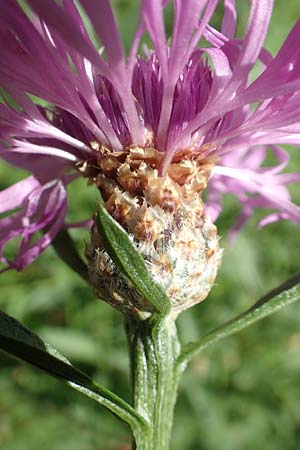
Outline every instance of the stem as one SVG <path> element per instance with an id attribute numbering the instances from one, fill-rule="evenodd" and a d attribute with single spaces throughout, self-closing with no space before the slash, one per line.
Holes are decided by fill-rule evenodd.
<path id="1" fill-rule="evenodd" d="M 211 332 L 197 341 L 184 346 L 177 363 L 179 368 L 180 366 L 182 371 L 192 359 L 208 347 L 220 340 L 238 332 L 258 321 L 276 312 L 282 308 L 300 299 L 300 291 L 299 274 L 281 285 L 267 294 L 257 302 L 249 309 L 245 312 L 237 316 Z"/>
<path id="2" fill-rule="evenodd" d="M 92 383 L 92 389 L 88 389 L 86 388 L 71 382 L 66 383 L 74 389 L 75 389 L 84 395 L 98 402 L 102 406 L 110 411 L 119 419 L 128 425 L 132 429 L 141 429 L 145 426 L 145 422 L 133 408 L 122 399 L 109 390 L 105 390 L 101 387 L 99 387 L 96 383 Z"/>
<path id="3" fill-rule="evenodd" d="M 132 321 L 128 323 L 128 334 L 131 357 L 133 392 L 133 401 L 135 409 L 146 421 L 146 426 L 134 431 L 134 450 L 168 450 L 170 446 L 171 431 L 180 375 L 181 373 L 176 362 L 180 352 L 180 348 L 175 323 L 171 316 L 136 322 Z"/>

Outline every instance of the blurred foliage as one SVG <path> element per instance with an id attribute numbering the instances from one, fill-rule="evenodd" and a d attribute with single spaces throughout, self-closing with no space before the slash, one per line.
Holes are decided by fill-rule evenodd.
<path id="1" fill-rule="evenodd" d="M 296 304 L 280 313 L 227 340 L 205 352 L 192 363 L 183 380 L 176 413 L 172 450 L 248 450 L 264 448 L 264 450 L 298 450 L 300 437 L 300 305 Z M 49 249 L 36 262 L 21 273 L 7 272 L 0 277 L 0 307 L 34 330 L 102 384 L 128 399 L 130 398 L 127 351 L 121 315 L 95 298 L 83 281 L 58 260 L 53 250 Z M 41 373 L 1 353 L 0 361 L 0 450 L 95 450 L 114 449 L 129 443 L 129 432 L 108 412 Z M 207 301 L 182 315 L 178 323 L 183 341 L 192 340 L 246 308 L 261 295 L 299 270 L 299 227 L 286 222 L 273 224 L 260 231 L 255 228 L 261 213 L 257 213 L 241 233 L 233 247 L 227 244 L 228 231 L 238 213 L 236 203 L 228 197 L 225 210 L 219 224 L 221 243 L 225 248 L 223 262 L 216 285 Z M 277 1 L 266 45 L 272 52 L 276 50 L 299 15 L 300 9 L 298 0 L 291 0 L 288 4 Z M 80 180 L 70 187 L 71 200 L 69 220 L 90 218 L 95 206 L 95 191 Z M 114 0 L 125 43 L 128 48 L 138 13 L 138 2 L 134 0 Z M 1 163 L 1 189 L 23 177 L 22 173 Z M 244 2 L 239 2 L 241 16 L 239 31 L 243 35 L 248 11 Z M 72 233 L 82 250 L 89 236 L 84 230 Z M 291 170 L 299 170 L 299 153 L 293 148 Z M 299 203 L 300 189 L 295 187 L 295 200 Z"/>

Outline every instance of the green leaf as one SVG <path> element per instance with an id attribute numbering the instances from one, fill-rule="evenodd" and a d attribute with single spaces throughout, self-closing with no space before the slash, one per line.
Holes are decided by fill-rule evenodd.
<path id="1" fill-rule="evenodd" d="M 92 336 L 85 332 L 64 327 L 54 326 L 43 326 L 38 328 L 38 333 L 41 338 L 46 341 L 49 342 L 65 354 L 74 361 L 80 362 L 82 364 L 94 364 L 99 358 L 99 344 Z"/>
<path id="2" fill-rule="evenodd" d="M 105 208 L 103 204 L 99 204 L 98 211 L 96 217 L 96 222 L 100 238 L 107 252 L 118 268 L 132 283 L 139 292 L 162 314 L 167 314 L 170 309 L 170 302 L 162 287 L 156 282 L 155 282 L 150 274 L 142 257 L 135 248 L 128 235 L 123 229 L 110 215 Z"/>
<path id="3" fill-rule="evenodd" d="M 89 279 L 87 267 L 79 255 L 75 246 L 74 242 L 70 236 L 67 230 L 61 230 L 52 242 L 52 246 L 53 246 L 58 256 L 74 271 L 78 274 L 89 284 Z"/>
<path id="4" fill-rule="evenodd" d="M 288 305 L 300 299 L 300 275 L 296 275 L 268 293 L 257 302 L 248 310 L 222 325 L 209 333 L 209 334 L 195 342 L 188 344 L 183 347 L 182 352 L 178 359 L 178 366 L 182 365 L 184 367 L 190 360 L 212 344 L 220 340 L 236 333 L 271 314 L 276 312 L 283 307 Z"/>
<path id="5" fill-rule="evenodd" d="M 129 424 L 132 428 L 141 426 L 144 421 L 129 404 L 110 391 L 98 385 L 86 374 L 72 365 L 68 360 L 57 351 L 43 341 L 38 336 L 22 325 L 14 318 L 1 311 L 0 312 L 0 349 L 44 371 L 58 379 L 64 382 L 72 388 L 93 399 L 108 409 L 125 422 Z"/>

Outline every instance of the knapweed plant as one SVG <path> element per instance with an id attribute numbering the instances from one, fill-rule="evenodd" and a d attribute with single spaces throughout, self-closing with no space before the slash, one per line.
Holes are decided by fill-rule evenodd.
<path id="1" fill-rule="evenodd" d="M 300 279 L 298 275 L 265 296 L 250 309 L 196 342 L 183 344 L 178 340 L 175 321 L 181 312 L 203 301 L 214 285 L 222 255 L 215 221 L 221 211 L 223 193 L 237 196 L 242 210 L 231 232 L 232 238 L 257 208 L 270 209 L 270 214 L 259 222 L 261 227 L 280 219 L 300 222 L 300 208 L 292 202 L 286 185 L 300 181 L 300 174 L 283 172 L 288 162 L 288 154 L 281 144 L 300 145 L 300 26 L 298 21 L 274 58 L 263 47 L 273 7 L 273 0 L 251 0 L 248 24 L 243 39 L 236 38 L 236 10 L 234 0 L 141 0 L 139 19 L 130 52 L 126 56 L 109 0 L 26 0 L 0 0 L 0 145 L 1 157 L 12 165 L 30 172 L 30 176 L 0 193 L 0 255 L 3 271 L 10 269 L 22 270 L 52 244 L 60 257 L 89 283 L 96 296 L 121 312 L 128 338 L 131 365 L 132 397 L 131 404 L 96 383 L 33 333 L 5 313 L 0 314 L 0 348 L 42 369 L 95 400 L 130 426 L 133 437 L 133 448 L 140 450 L 168 450 L 179 381 L 189 361 L 212 343 L 238 331 L 300 297 Z M 66 219 L 68 207 L 66 186 L 82 176 L 99 191 L 95 216 L 80 224 L 67 224 Z M 67 230 L 73 226 L 86 226 L 91 232 L 83 259 L 78 253 Z M 221 29 L 217 30 L 209 24 L 219 2 L 224 11 Z M 165 29 L 164 7 L 171 8 L 173 13 L 172 34 L 168 36 Z M 6 245 L 17 237 L 19 244 L 14 259 L 7 256 Z M 272 153 L 272 166 L 264 161 Z"/>

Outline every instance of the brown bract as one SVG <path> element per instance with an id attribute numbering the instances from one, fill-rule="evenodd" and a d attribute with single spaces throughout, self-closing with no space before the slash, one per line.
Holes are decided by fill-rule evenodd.
<path id="1" fill-rule="evenodd" d="M 201 159 L 201 155 L 190 152 L 181 155 L 181 161 L 172 163 L 169 167 L 167 173 L 164 177 L 159 176 L 159 168 L 163 159 L 163 153 L 153 148 L 132 147 L 128 152 L 110 153 L 100 153 L 98 163 L 101 170 L 94 180 L 106 202 L 106 208 L 117 221 L 129 232 L 139 239 L 155 238 L 159 231 L 154 223 L 155 219 L 149 209 L 155 207 L 160 208 L 166 212 L 176 214 L 182 203 L 198 194 L 200 195 L 205 188 L 212 168 L 215 161 L 214 157 Z"/>
<path id="2" fill-rule="evenodd" d="M 163 286 L 169 296 L 175 314 L 201 301 L 206 297 L 214 282 L 221 256 L 216 228 L 205 215 L 201 195 L 206 186 L 215 161 L 214 157 L 204 157 L 201 151 L 182 151 L 170 165 L 165 176 L 161 176 L 159 171 L 164 155 L 154 148 L 133 147 L 123 152 L 113 153 L 101 148 L 98 154 L 98 173 L 93 175 L 93 181 L 100 191 L 105 201 L 105 206 L 114 219 L 131 235 L 135 246 L 144 258 L 153 278 Z M 88 252 L 91 280 L 98 295 L 105 298 L 116 307 L 127 313 L 141 312 L 144 317 L 152 312 L 152 308 L 119 272 L 106 253 L 101 242 L 101 237 L 94 231 L 91 245 Z"/>

